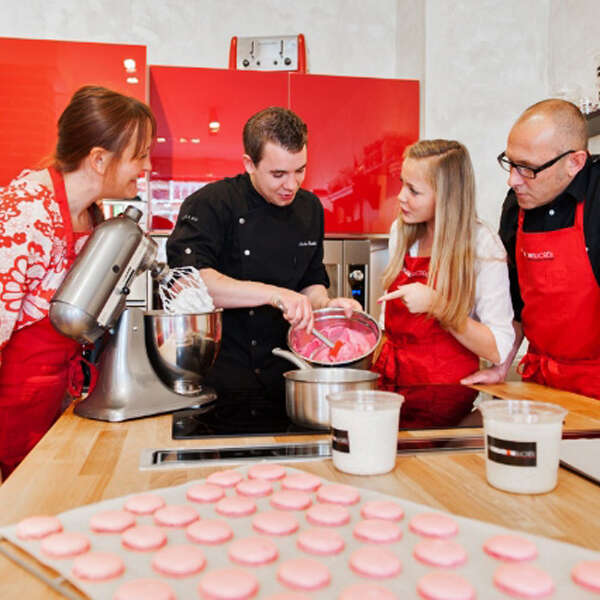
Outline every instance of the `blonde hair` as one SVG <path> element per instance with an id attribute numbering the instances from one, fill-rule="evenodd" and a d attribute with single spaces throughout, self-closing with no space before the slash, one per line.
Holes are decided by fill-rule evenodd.
<path id="1" fill-rule="evenodd" d="M 436 289 L 437 299 L 428 314 L 436 317 L 443 327 L 461 331 L 466 324 L 466 320 L 474 304 L 475 292 L 475 257 L 474 240 L 477 218 L 475 204 L 475 182 L 471 160 L 467 148 L 455 140 L 422 140 L 406 148 L 403 158 L 422 161 L 424 176 L 435 193 L 434 236 L 427 285 Z M 397 251 L 383 273 L 383 287 L 388 290 L 403 266 L 405 256 L 412 245 L 425 234 L 426 223 L 410 224 L 404 223 L 401 213 L 396 220 L 398 235 Z"/>

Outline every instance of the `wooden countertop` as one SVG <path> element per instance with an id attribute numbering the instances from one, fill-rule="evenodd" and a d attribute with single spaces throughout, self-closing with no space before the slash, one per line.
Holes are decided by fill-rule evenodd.
<path id="1" fill-rule="evenodd" d="M 14 473 L 0 487 L 0 525 L 10 524 L 35 514 L 56 514 L 75 507 L 135 492 L 184 483 L 189 480 L 202 478 L 223 466 L 163 470 L 139 470 L 141 451 L 148 448 L 184 448 L 215 444 L 214 440 L 172 440 L 170 436 L 171 415 L 165 415 L 120 423 L 110 423 L 79 418 L 69 409 L 59 420 Z M 372 489 L 461 515 L 600 550 L 600 487 L 564 469 L 560 469 L 557 489 L 548 494 L 535 496 L 510 494 L 494 489 L 486 483 L 483 452 L 456 453 L 432 453 L 398 456 L 395 471 L 385 475 L 364 477 L 346 475 L 335 470 L 330 459 L 296 462 L 292 465 L 328 479 Z M 477 388 L 501 397 L 549 401 L 562 405 L 569 410 L 564 430 L 600 429 L 600 401 L 519 381 L 507 383 Z M 0 554 L 0 597 L 4 599 L 49 599 L 62 597 Z M 243 439 L 233 438 L 222 443 L 255 445 L 262 442 L 302 440 L 294 437 L 253 437 Z M 462 436 L 482 433 L 480 429 L 451 430 L 452 435 Z M 423 437 L 425 432 L 401 432 L 401 436 Z M 449 430 L 428 432 L 436 436 L 448 435 Z"/>

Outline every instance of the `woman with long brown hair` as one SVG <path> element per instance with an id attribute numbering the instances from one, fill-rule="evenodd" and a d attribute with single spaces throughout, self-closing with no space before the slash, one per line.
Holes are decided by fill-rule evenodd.
<path id="1" fill-rule="evenodd" d="M 390 261 L 384 273 L 384 288 L 389 292 L 379 300 L 385 301 L 385 324 L 386 340 L 374 368 L 382 375 L 381 385 L 386 388 L 433 383 L 456 383 L 478 369 L 480 357 L 501 364 L 511 349 L 514 337 L 506 255 L 498 236 L 476 216 L 475 185 L 472 164 L 467 150 L 460 142 L 445 140 L 422 140 L 406 148 L 402 171 L 402 189 L 399 195 L 400 214 L 392 226 L 390 238 Z"/>
<path id="2" fill-rule="evenodd" d="M 85 86 L 76 92 L 58 120 L 58 140 L 52 163 L 47 169 L 23 172 L 0 192 L 0 465 L 3 478 L 11 472 L 47 431 L 59 414 L 67 390 L 74 391 L 81 387 L 80 345 L 53 330 L 48 318 L 50 301 L 93 228 L 102 217 L 96 203 L 103 198 L 131 198 L 136 195 L 138 174 L 150 169 L 149 149 L 156 130 L 155 120 L 148 106 L 138 100 L 101 87 Z"/>

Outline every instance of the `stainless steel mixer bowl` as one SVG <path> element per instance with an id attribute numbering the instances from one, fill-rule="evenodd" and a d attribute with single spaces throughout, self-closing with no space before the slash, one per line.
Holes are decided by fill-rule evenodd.
<path id="1" fill-rule="evenodd" d="M 200 392 L 203 378 L 214 363 L 220 348 L 222 333 L 222 310 L 218 309 L 212 312 L 193 314 L 171 314 L 161 311 L 149 311 L 144 314 L 145 345 L 149 359 L 156 373 L 163 383 L 177 393 L 193 395 Z"/>

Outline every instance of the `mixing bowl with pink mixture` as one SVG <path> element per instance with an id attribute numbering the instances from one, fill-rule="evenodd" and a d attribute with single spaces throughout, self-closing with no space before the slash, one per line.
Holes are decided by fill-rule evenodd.
<path id="1" fill-rule="evenodd" d="M 354 311 L 351 318 L 347 318 L 342 308 L 325 308 L 314 311 L 315 327 L 333 342 L 340 340 L 343 344 L 336 356 L 332 356 L 328 347 L 321 341 L 305 330 L 290 329 L 288 333 L 288 345 L 292 352 L 312 364 L 323 366 L 340 366 L 367 369 L 371 366 L 373 354 L 381 339 L 381 331 L 376 321 L 369 315 L 363 312 Z"/>

